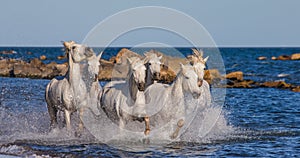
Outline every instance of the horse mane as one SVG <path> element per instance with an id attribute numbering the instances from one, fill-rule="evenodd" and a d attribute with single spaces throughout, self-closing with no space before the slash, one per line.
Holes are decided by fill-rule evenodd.
<path id="1" fill-rule="evenodd" d="M 134 77 L 132 73 L 129 74 L 128 82 L 129 90 L 128 88 L 129 92 L 129 96 L 130 98 L 133 102 L 136 101 L 136 95 L 138 91 L 137 83 L 135 82 Z"/>

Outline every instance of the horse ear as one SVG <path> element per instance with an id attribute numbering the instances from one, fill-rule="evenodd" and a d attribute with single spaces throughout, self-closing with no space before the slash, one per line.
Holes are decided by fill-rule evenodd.
<path id="1" fill-rule="evenodd" d="M 146 56 L 143 60 L 143 63 L 146 64 L 149 60 L 150 59 Z"/>
<path id="2" fill-rule="evenodd" d="M 182 70 L 186 67 L 181 63 L 180 62 L 180 66 Z"/>
<path id="3" fill-rule="evenodd" d="M 71 45 L 76 44 L 76 42 L 74 41 L 65 42 L 67 41 L 60 41 L 63 42 L 64 47 L 70 50 L 71 49 Z"/>
<path id="4" fill-rule="evenodd" d="M 101 52 L 100 53 L 97 57 L 98 60 L 100 60 L 103 53 L 103 51 Z"/>
<path id="5" fill-rule="evenodd" d="M 144 56 L 148 57 L 150 55 L 148 54 L 150 53 L 146 52 L 142 54 L 144 54 Z"/>
<path id="6" fill-rule="evenodd" d="M 126 57 L 127 61 L 131 64 L 132 64 L 132 60 L 130 58 Z"/>
<path id="7" fill-rule="evenodd" d="M 65 48 L 70 50 L 71 48 L 71 42 L 63 42 L 63 44 Z"/>
<path id="8" fill-rule="evenodd" d="M 160 60 L 161 60 L 163 55 L 162 55 L 158 57 L 159 59 Z"/>
<path id="9" fill-rule="evenodd" d="M 208 55 L 204 60 L 205 64 L 206 63 L 209 57 Z"/>

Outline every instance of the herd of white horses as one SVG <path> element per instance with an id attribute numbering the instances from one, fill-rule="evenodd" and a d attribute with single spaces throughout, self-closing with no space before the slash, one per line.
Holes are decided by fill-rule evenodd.
<path id="1" fill-rule="evenodd" d="M 109 119 L 117 123 L 120 128 L 124 128 L 128 122 L 137 121 L 145 123 L 144 135 L 149 135 L 152 120 L 165 122 L 176 118 L 176 128 L 170 133 L 169 137 L 173 139 L 177 138 L 180 130 L 185 125 L 185 118 L 187 111 L 185 95 L 190 95 L 190 99 L 198 99 L 204 91 L 209 92 L 209 84 L 203 79 L 205 66 L 208 56 L 203 60 L 203 52 L 193 48 L 193 54 L 189 59 L 190 64 L 185 65 L 181 64 L 180 70 L 172 84 L 165 84 L 156 82 L 159 81 L 162 62 L 161 61 L 162 57 L 154 53 L 147 53 L 143 59 L 136 57 L 127 58 L 129 69 L 126 80 L 116 81 L 112 81 L 108 83 L 103 87 L 99 84 L 98 79 L 100 60 L 102 52 L 97 56 L 91 48 L 84 45 L 78 44 L 73 41 L 63 42 L 68 60 L 68 72 L 64 77 L 52 79 L 46 88 L 46 92 L 45 97 L 51 122 L 50 126 L 51 130 L 58 128 L 58 119 L 57 117 L 58 111 L 63 111 L 67 130 L 71 132 L 71 114 L 75 112 L 79 113 L 79 121 L 77 133 L 78 137 L 83 132 L 84 126 L 82 117 L 85 110 L 89 109 L 91 103 L 97 104 L 98 110 L 103 110 Z"/>

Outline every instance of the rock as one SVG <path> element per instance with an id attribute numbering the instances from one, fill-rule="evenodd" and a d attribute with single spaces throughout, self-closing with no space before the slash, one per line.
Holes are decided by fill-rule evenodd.
<path id="1" fill-rule="evenodd" d="M 99 80 L 111 80 L 112 76 L 113 69 L 114 67 L 114 63 L 109 61 L 103 60 L 105 59 L 100 59 L 100 65 L 98 77 Z"/>
<path id="2" fill-rule="evenodd" d="M 30 65 L 32 65 L 34 67 L 39 67 L 45 65 L 41 62 L 43 61 L 41 61 L 37 58 L 35 58 L 30 61 Z"/>
<path id="3" fill-rule="evenodd" d="M 0 54 L 10 55 L 11 54 L 16 54 L 17 52 L 13 50 L 10 50 L 6 51 L 0 51 Z"/>
<path id="4" fill-rule="evenodd" d="M 11 65 L 7 59 L 4 59 L 0 60 L 0 76 L 10 76 L 10 71 L 12 70 Z"/>
<path id="5" fill-rule="evenodd" d="M 295 92 L 300 92 L 300 86 L 299 86 L 292 88 L 292 91 Z"/>
<path id="6" fill-rule="evenodd" d="M 281 81 L 268 81 L 263 83 L 259 86 L 263 87 L 278 88 L 290 88 L 293 86 L 290 84 L 285 83 L 287 82 Z"/>
<path id="7" fill-rule="evenodd" d="M 225 78 L 221 76 L 219 71 L 216 69 L 211 69 L 209 70 L 205 70 L 204 80 L 206 80 L 209 84 L 213 84 L 219 82 L 221 80 Z"/>
<path id="8" fill-rule="evenodd" d="M 57 65 L 57 63 L 53 61 L 46 65 L 47 68 L 51 69 L 55 69 Z"/>
<path id="9" fill-rule="evenodd" d="M 39 75 L 37 76 L 40 78 L 51 78 L 56 77 L 52 75 L 54 75 L 54 72 L 55 70 L 47 68 L 46 66 L 42 66 L 44 67 L 40 67 L 39 70 L 41 71 Z M 58 76 L 57 73 L 56 74 L 55 72 L 56 76 Z"/>
<path id="10" fill-rule="evenodd" d="M 282 55 L 278 57 L 277 60 L 290 60 L 292 58 L 290 56 L 286 55 Z"/>
<path id="11" fill-rule="evenodd" d="M 56 70 L 58 70 L 60 76 L 61 74 L 62 76 L 65 75 L 68 70 L 68 66 L 65 64 L 59 64 L 55 65 Z"/>
<path id="12" fill-rule="evenodd" d="M 56 62 L 52 62 L 48 64 L 45 66 L 47 69 L 51 69 L 50 70 L 46 70 L 44 71 L 50 73 L 47 78 L 52 78 L 56 76 L 64 76 L 68 70 L 68 65 L 67 63 L 63 64 L 57 64 Z"/>
<path id="13" fill-rule="evenodd" d="M 65 59 L 67 57 L 65 56 L 57 56 L 57 59 L 60 60 Z"/>
<path id="14" fill-rule="evenodd" d="M 115 58 L 113 62 L 116 63 L 120 64 L 121 63 L 127 63 L 127 59 L 125 58 L 129 57 L 133 57 L 135 56 L 141 58 L 142 56 L 134 52 L 129 50 L 126 48 L 122 48 L 118 53 Z"/>
<path id="15" fill-rule="evenodd" d="M 274 56 L 272 56 L 271 58 L 272 60 L 276 60 L 278 59 Z"/>
<path id="16" fill-rule="evenodd" d="M 161 66 L 160 79 L 159 81 L 163 83 L 167 83 L 166 84 L 170 83 L 174 81 L 176 77 L 176 75 L 175 71 L 168 67 L 169 66 L 163 65 Z"/>
<path id="17" fill-rule="evenodd" d="M 110 62 L 115 63 L 116 61 L 116 57 L 114 56 L 110 58 L 109 61 Z"/>
<path id="18" fill-rule="evenodd" d="M 300 60 L 300 53 L 295 53 L 297 54 L 292 54 L 291 56 L 291 60 Z"/>
<path id="19" fill-rule="evenodd" d="M 258 60 L 267 60 L 267 57 L 263 56 L 261 56 L 256 59 Z"/>
<path id="20" fill-rule="evenodd" d="M 21 60 L 11 59 L 4 59 L 0 61 L 0 76 L 14 77 L 13 72 L 13 68 L 15 64 L 23 64 L 27 63 Z"/>
<path id="21" fill-rule="evenodd" d="M 239 71 L 235 71 L 237 72 L 232 72 L 226 75 L 225 77 L 226 79 L 235 80 L 242 81 L 243 79 L 243 72 Z"/>
<path id="22" fill-rule="evenodd" d="M 37 78 L 41 78 L 41 70 L 39 68 L 35 67 L 34 68 L 31 64 L 25 63 L 27 64 L 22 64 L 18 63 L 13 66 L 13 75 L 16 77 L 22 77 Z"/>
<path id="23" fill-rule="evenodd" d="M 40 58 L 40 60 L 46 60 L 48 58 L 44 55 L 41 55 Z"/>
<path id="24" fill-rule="evenodd" d="M 230 88 L 250 88 L 254 87 L 255 82 L 251 80 L 246 80 L 240 81 L 236 80 L 232 81 L 234 80 L 228 80 L 227 82 L 227 86 L 225 87 Z"/>

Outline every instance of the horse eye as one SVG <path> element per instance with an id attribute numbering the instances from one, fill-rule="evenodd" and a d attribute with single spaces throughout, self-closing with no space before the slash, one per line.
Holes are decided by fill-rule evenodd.
<path id="1" fill-rule="evenodd" d="M 151 65 L 151 63 L 148 64 Z"/>
<path id="2" fill-rule="evenodd" d="M 72 48 L 73 50 L 76 49 L 76 46 L 73 46 Z"/>
<path id="3" fill-rule="evenodd" d="M 189 77 L 185 76 L 186 79 L 189 79 Z"/>

